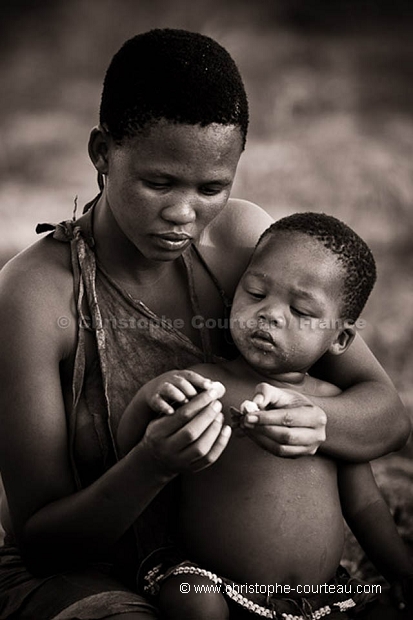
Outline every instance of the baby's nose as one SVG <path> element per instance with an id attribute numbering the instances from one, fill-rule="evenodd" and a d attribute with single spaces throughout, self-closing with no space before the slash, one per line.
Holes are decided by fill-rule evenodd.
<path id="1" fill-rule="evenodd" d="M 262 310 L 259 314 L 258 322 L 259 326 L 265 328 L 268 326 L 269 328 L 274 327 L 280 328 L 285 326 L 286 322 L 282 312 L 279 308 L 271 307 Z"/>

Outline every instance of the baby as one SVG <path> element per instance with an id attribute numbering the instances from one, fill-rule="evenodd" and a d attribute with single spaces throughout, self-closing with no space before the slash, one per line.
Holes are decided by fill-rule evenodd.
<path id="1" fill-rule="evenodd" d="M 302 212 L 280 220 L 264 232 L 236 291 L 230 319 L 231 334 L 240 354 L 237 359 L 216 364 L 201 364 L 188 371 L 169 372 L 143 386 L 122 418 L 118 434 L 119 447 L 126 452 L 138 441 L 155 413 L 169 415 L 203 389 L 214 390 L 220 399 L 226 424 L 235 429 L 221 457 L 212 465 L 195 474 L 182 476 L 178 529 L 179 552 L 153 554 L 153 567 L 144 577 L 146 592 L 157 593 L 163 618 L 195 619 L 252 618 L 251 614 L 269 618 L 345 618 L 369 601 L 361 583 L 351 578 L 339 565 L 343 550 L 343 516 L 377 568 L 390 583 L 411 579 L 413 568 L 387 508 L 374 481 L 369 464 L 340 463 L 320 454 L 293 459 L 294 453 L 274 455 L 271 409 L 286 408 L 282 431 L 286 433 L 293 422 L 288 414 L 288 404 L 306 404 L 308 396 L 324 397 L 341 393 L 338 388 L 309 376 L 308 372 L 324 354 L 341 355 L 347 350 L 356 334 L 356 323 L 374 285 L 376 275 L 375 262 L 367 245 L 347 226 L 329 215 Z M 301 432 L 306 433 L 306 421 L 303 415 Z"/>

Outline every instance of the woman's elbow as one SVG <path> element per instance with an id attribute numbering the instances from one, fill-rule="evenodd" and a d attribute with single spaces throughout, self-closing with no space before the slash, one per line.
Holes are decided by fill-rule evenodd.
<path id="1" fill-rule="evenodd" d="M 387 403 L 383 407 L 383 412 L 385 412 L 385 417 L 383 420 L 383 433 L 387 439 L 388 443 L 388 449 L 394 451 L 399 450 L 405 446 L 410 436 L 412 429 L 412 425 L 410 417 L 395 388 L 391 385 L 391 393 L 387 392 L 387 400 L 383 392 L 383 403 Z"/>
<path id="2" fill-rule="evenodd" d="M 396 444 L 394 449 L 399 450 L 405 446 L 411 435 L 412 429 L 412 423 L 407 411 L 400 400 L 399 402 L 400 404 L 396 411 L 397 417 L 397 428 L 394 430 L 397 431 L 397 436 L 395 439 Z"/>

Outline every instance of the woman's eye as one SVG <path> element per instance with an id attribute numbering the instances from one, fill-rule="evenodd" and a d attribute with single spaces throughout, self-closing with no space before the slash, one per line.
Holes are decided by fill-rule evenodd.
<path id="1" fill-rule="evenodd" d="M 171 185 L 167 182 L 159 182 L 146 180 L 145 182 L 144 180 L 145 185 L 151 189 L 158 189 L 160 190 L 168 188 Z"/>
<path id="2" fill-rule="evenodd" d="M 221 187 L 204 187 L 200 188 L 200 190 L 201 193 L 208 196 L 212 196 L 217 195 L 223 191 L 223 188 Z"/>

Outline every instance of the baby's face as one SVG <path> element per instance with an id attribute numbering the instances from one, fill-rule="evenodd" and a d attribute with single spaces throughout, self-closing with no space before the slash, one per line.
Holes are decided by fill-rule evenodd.
<path id="1" fill-rule="evenodd" d="M 334 256 L 316 240 L 304 234 L 293 232 L 277 231 L 265 239 L 256 251 L 236 290 L 231 316 L 231 334 L 240 352 L 249 364 L 262 373 L 270 375 L 291 372 L 305 372 L 326 352 L 342 330 L 340 316 L 343 270 Z"/>

